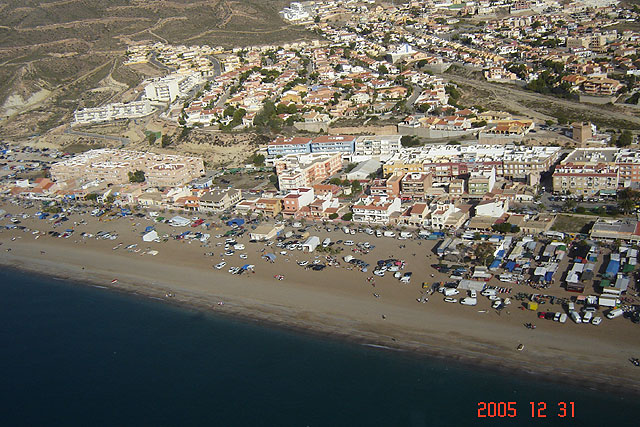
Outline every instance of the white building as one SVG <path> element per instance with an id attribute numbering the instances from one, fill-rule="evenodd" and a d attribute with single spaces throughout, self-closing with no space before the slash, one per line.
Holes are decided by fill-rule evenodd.
<path id="1" fill-rule="evenodd" d="M 74 116 L 74 120 L 76 124 L 99 123 L 120 119 L 128 119 L 142 117 L 146 116 L 152 113 L 154 109 L 148 100 L 125 103 L 113 103 L 100 107 L 80 109 L 75 111 Z"/>
<path id="2" fill-rule="evenodd" d="M 352 208 L 353 212 L 353 221 L 358 222 L 381 224 L 388 224 L 393 213 L 401 211 L 401 200 L 398 198 L 390 198 L 374 196 L 369 196 L 360 199 Z"/>
<path id="3" fill-rule="evenodd" d="M 168 102 L 172 102 L 176 99 L 185 95 L 198 84 L 202 82 L 201 77 L 196 74 L 171 74 L 171 75 L 164 77 L 151 80 L 145 87 L 145 95 L 147 99 L 151 101 Z"/>
<path id="4" fill-rule="evenodd" d="M 401 135 L 374 135 L 370 136 L 361 136 L 356 139 L 353 156 L 354 160 L 360 157 L 378 157 L 384 160 L 401 151 L 402 147 L 401 142 Z"/>
<path id="5" fill-rule="evenodd" d="M 475 208 L 476 216 L 490 217 L 494 218 L 498 218 L 508 212 L 508 206 L 509 208 L 508 200 L 493 200 L 489 201 L 484 201 L 479 203 Z"/>

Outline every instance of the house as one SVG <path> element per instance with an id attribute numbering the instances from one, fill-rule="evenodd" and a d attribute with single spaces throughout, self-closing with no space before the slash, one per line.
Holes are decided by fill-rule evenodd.
<path id="1" fill-rule="evenodd" d="M 282 210 L 282 198 L 260 198 L 255 204 L 255 212 L 260 213 L 266 216 L 273 217 L 277 216 Z"/>
<path id="2" fill-rule="evenodd" d="M 501 217 L 508 212 L 509 204 L 508 200 L 495 199 L 488 201 L 481 201 L 475 208 L 476 216 L 479 216 L 497 218 Z"/>
<path id="3" fill-rule="evenodd" d="M 409 226 L 420 227 L 424 225 L 428 219 L 430 211 L 429 206 L 425 203 L 415 203 L 400 215 L 398 222 Z"/>
<path id="4" fill-rule="evenodd" d="M 235 189 L 220 190 L 216 189 L 205 193 L 200 198 L 200 211 L 218 212 L 223 211 L 236 205 L 242 198 L 242 194 L 241 190 Z"/>
<path id="5" fill-rule="evenodd" d="M 299 212 L 301 208 L 307 206 L 314 201 L 314 190 L 310 188 L 301 188 L 299 189 L 293 190 L 289 193 L 282 199 L 283 205 L 282 214 L 286 217 L 293 217 Z"/>
<path id="6" fill-rule="evenodd" d="M 401 173 L 397 173 L 385 179 L 374 179 L 370 188 L 370 193 L 372 196 L 387 197 L 398 197 L 400 194 L 400 185 L 402 178 L 405 175 Z"/>
<path id="7" fill-rule="evenodd" d="M 259 225 L 256 229 L 250 232 L 250 239 L 260 241 L 269 240 L 279 235 L 284 228 L 284 224 L 262 224 L 264 225 Z"/>

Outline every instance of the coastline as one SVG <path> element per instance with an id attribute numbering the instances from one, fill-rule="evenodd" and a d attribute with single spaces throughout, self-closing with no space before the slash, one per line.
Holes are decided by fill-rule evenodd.
<path id="1" fill-rule="evenodd" d="M 124 271 L 117 272 L 118 282 L 111 285 L 109 273 L 96 268 L 78 270 L 77 266 L 55 259 L 20 256 L 14 250 L 9 253 L 3 251 L 0 262 L 4 266 L 43 276 L 58 278 L 73 284 L 98 287 L 127 294 L 161 300 L 167 303 L 215 315 L 227 316 L 252 323 L 263 323 L 269 326 L 331 339 L 337 339 L 386 351 L 393 351 L 407 357 L 428 357 L 456 364 L 529 378 L 601 390 L 634 395 L 640 394 L 640 379 L 633 379 L 620 375 L 620 371 L 613 371 L 619 375 L 598 374 L 584 369 L 584 361 L 575 370 L 561 363 L 536 363 L 523 352 L 500 350 L 492 354 L 488 352 L 492 344 L 487 342 L 446 341 L 442 343 L 437 335 L 429 334 L 420 336 L 399 330 L 395 327 L 383 328 L 372 328 L 370 324 L 356 321 L 348 316 L 340 318 L 327 313 L 309 312 L 291 304 L 276 305 L 271 302 L 247 299 L 237 299 L 229 294 L 200 292 L 196 289 L 180 288 L 179 284 L 169 281 L 161 282 L 140 276 L 140 272 Z M 260 283 L 261 279 L 250 277 L 246 281 Z M 170 299 L 165 296 L 167 292 L 175 292 L 176 296 Z M 218 305 L 218 301 L 225 301 L 223 306 Z M 224 280 L 222 274 L 218 273 L 220 279 Z"/>

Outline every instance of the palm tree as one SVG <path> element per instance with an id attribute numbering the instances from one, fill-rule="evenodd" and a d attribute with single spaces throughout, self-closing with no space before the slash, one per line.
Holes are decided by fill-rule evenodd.
<path id="1" fill-rule="evenodd" d="M 618 201 L 618 206 L 621 211 L 625 213 L 628 213 L 632 211 L 635 207 L 635 203 L 633 200 L 624 198 Z"/>

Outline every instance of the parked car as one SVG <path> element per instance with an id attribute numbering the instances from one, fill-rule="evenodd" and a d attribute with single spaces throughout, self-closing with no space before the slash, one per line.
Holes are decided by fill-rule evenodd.
<path id="1" fill-rule="evenodd" d="M 446 297 L 444 299 L 445 302 L 452 303 L 457 303 L 457 299 L 456 298 Z"/>

